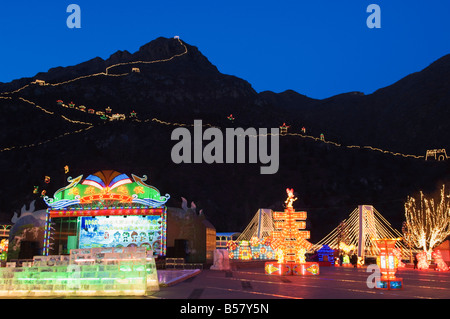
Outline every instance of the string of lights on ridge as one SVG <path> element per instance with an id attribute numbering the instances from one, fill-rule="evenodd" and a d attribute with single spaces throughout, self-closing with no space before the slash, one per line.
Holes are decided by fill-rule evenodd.
<path id="1" fill-rule="evenodd" d="M 43 86 L 58 86 L 70 83 L 76 81 L 92 77 L 103 76 L 108 76 L 119 77 L 128 75 L 130 73 L 110 74 L 111 69 L 119 66 L 141 64 L 149 64 L 167 62 L 184 55 L 189 52 L 186 46 L 176 35 L 175 38 L 184 49 L 182 53 L 176 54 L 168 58 L 149 61 L 135 61 L 118 63 L 107 67 L 104 72 L 81 76 L 61 82 L 55 83 L 47 83 L 41 80 L 36 80 L 20 88 L 13 91 L 0 93 L 0 99 L 7 100 L 13 100 L 13 97 L 8 96 L 19 92 L 33 84 L 37 84 Z M 366 149 L 379 152 L 386 154 L 408 158 L 421 159 L 426 157 L 422 155 L 417 155 L 407 154 L 385 150 L 367 145 L 363 146 L 357 145 L 345 145 L 332 141 L 326 140 L 323 134 L 318 137 L 307 135 L 304 128 L 301 129 L 303 133 L 291 133 L 287 132 L 288 126 L 284 123 L 280 128 L 280 134 L 275 134 L 281 136 L 294 136 L 312 140 L 332 145 L 338 147 L 344 147 L 350 149 Z M 44 141 L 26 145 L 6 147 L 0 150 L 1 152 L 37 146 L 47 143 L 71 134 L 77 134 L 88 130 L 96 126 L 92 123 L 79 121 L 70 119 L 63 115 L 59 115 L 62 119 L 71 123 L 85 125 L 88 127 L 82 129 L 62 134 Z M 139 120 L 133 110 L 131 116 L 131 120 L 141 123 L 154 122 L 163 125 L 184 127 L 195 125 L 175 122 L 169 122 L 156 118 Z M 22 97 L 18 97 L 18 99 L 33 106 L 38 109 L 50 115 L 57 115 L 53 112 L 48 110 L 32 101 L 26 99 Z M 91 114 L 98 115 L 100 113 L 103 119 L 116 120 L 118 119 L 123 120 L 127 117 L 123 114 L 117 114 L 109 116 L 103 112 L 95 112 Z M 202 126 L 217 127 L 216 125 L 206 123 Z M 58 101 L 60 106 L 69 107 L 61 101 Z M 228 117 L 229 120 L 235 120 L 231 113 Z M 76 109 L 85 112 L 84 105 L 83 108 L 77 107 Z M 274 135 L 268 132 L 265 136 Z M 136 71 L 141 72 L 138 68 Z M 263 135 L 259 134 L 255 137 Z"/>

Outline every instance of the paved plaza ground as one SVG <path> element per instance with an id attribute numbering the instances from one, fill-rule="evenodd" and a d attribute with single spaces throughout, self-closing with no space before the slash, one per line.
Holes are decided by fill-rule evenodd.
<path id="1" fill-rule="evenodd" d="M 160 291 L 149 293 L 146 298 L 181 299 L 317 299 L 450 299 L 450 272 L 441 272 L 433 270 L 415 270 L 410 268 L 400 269 L 397 273 L 397 277 L 403 278 L 404 290 L 384 290 L 368 288 L 366 281 L 371 272 L 367 272 L 366 268 L 328 267 L 321 267 L 319 276 L 270 276 L 265 274 L 263 264 L 259 267 L 243 268 L 230 271 L 203 270 L 198 274 L 183 281 L 168 287 L 161 287 Z"/>
<path id="2" fill-rule="evenodd" d="M 450 272 L 440 272 L 432 270 L 399 269 L 397 277 L 403 278 L 404 290 L 381 290 L 367 287 L 366 280 L 371 273 L 366 272 L 366 268 L 328 267 L 321 267 L 319 276 L 287 276 L 265 275 L 264 270 L 264 263 L 242 268 L 234 267 L 232 271 L 221 271 L 206 269 L 197 272 L 193 275 L 192 271 L 159 270 L 160 283 L 168 283 L 157 291 L 149 292 L 144 296 L 115 298 L 111 297 L 51 297 L 40 299 L 36 298 L 21 298 L 21 300 L 3 300 L 14 315 L 18 308 L 23 315 L 28 311 L 33 315 L 37 308 L 49 308 L 58 306 L 78 312 L 89 313 L 91 318 L 96 313 L 104 318 L 106 313 L 115 318 L 130 317 L 132 313 L 149 316 L 162 309 L 166 319 L 199 318 L 281 318 L 286 315 L 300 317 L 306 309 L 330 315 L 338 313 L 351 313 L 363 308 L 365 319 L 393 312 L 405 316 L 417 317 L 417 309 L 434 309 L 437 302 L 439 310 L 448 307 L 446 299 L 450 299 Z M 179 276 L 184 272 L 191 274 L 181 280 Z M 27 299 L 27 307 L 23 307 L 23 299 Z M 430 308 L 430 299 L 434 305 Z"/>

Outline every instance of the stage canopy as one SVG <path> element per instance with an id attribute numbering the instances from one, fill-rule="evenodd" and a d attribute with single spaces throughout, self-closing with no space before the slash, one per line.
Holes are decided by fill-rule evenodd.
<path id="1" fill-rule="evenodd" d="M 142 178 L 133 174 L 130 176 L 111 170 L 104 170 L 88 176 L 84 180 L 82 175 L 75 178 L 68 178 L 69 185 L 57 190 L 52 198 L 44 197 L 44 200 L 48 206 L 52 217 L 61 217 L 68 214 L 74 217 L 73 213 L 81 214 L 83 210 L 87 210 L 83 215 L 90 215 L 87 211 L 92 210 L 102 210 L 101 214 L 109 214 L 106 209 L 114 209 L 114 213 L 120 215 L 133 214 L 133 208 L 144 208 L 149 210 L 161 207 L 165 204 L 170 197 L 168 194 L 161 196 L 158 189 L 143 182 L 148 178 L 144 175 Z M 141 210 L 139 214 L 143 214 Z"/>

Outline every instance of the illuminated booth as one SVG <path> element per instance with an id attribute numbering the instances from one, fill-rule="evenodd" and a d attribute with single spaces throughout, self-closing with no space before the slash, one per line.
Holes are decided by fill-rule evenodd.
<path id="1" fill-rule="evenodd" d="M 165 204 L 170 197 L 168 194 L 161 196 L 159 190 L 145 183 L 147 177 L 130 176 L 111 170 L 97 172 L 83 179 L 83 175 L 73 179 L 68 177 L 69 185 L 57 190 L 52 199 L 47 196 L 43 198 L 48 206 L 44 235 L 43 255 L 58 255 L 69 254 L 71 249 L 87 249 L 103 247 L 144 247 L 153 251 L 153 255 L 165 256 L 166 252 L 167 210 Z"/>

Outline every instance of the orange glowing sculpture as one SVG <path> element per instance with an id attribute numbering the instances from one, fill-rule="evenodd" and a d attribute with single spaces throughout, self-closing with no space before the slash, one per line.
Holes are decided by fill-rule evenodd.
<path id="1" fill-rule="evenodd" d="M 377 281 L 376 288 L 383 289 L 403 289 L 403 282 L 402 278 L 397 278 L 395 275 L 397 271 L 398 267 L 399 260 L 396 256 L 394 252 L 396 242 L 402 238 L 384 238 L 382 239 L 374 239 L 374 241 L 380 250 L 380 254 L 377 258 L 377 264 L 379 267 L 382 275 L 379 281 Z"/>
<path id="2" fill-rule="evenodd" d="M 310 232 L 305 230 L 307 214 L 305 211 L 295 211 L 293 207 L 293 202 L 298 199 L 294 195 L 293 189 L 286 189 L 288 196 L 285 202 L 286 206 L 284 212 L 273 212 L 274 226 L 274 230 L 272 234 L 271 247 L 276 253 L 277 258 L 277 262 L 267 262 L 265 265 L 266 274 L 289 275 L 315 275 L 319 274 L 319 263 L 305 262 L 305 252 L 313 245 L 306 240 L 310 238 Z"/>

